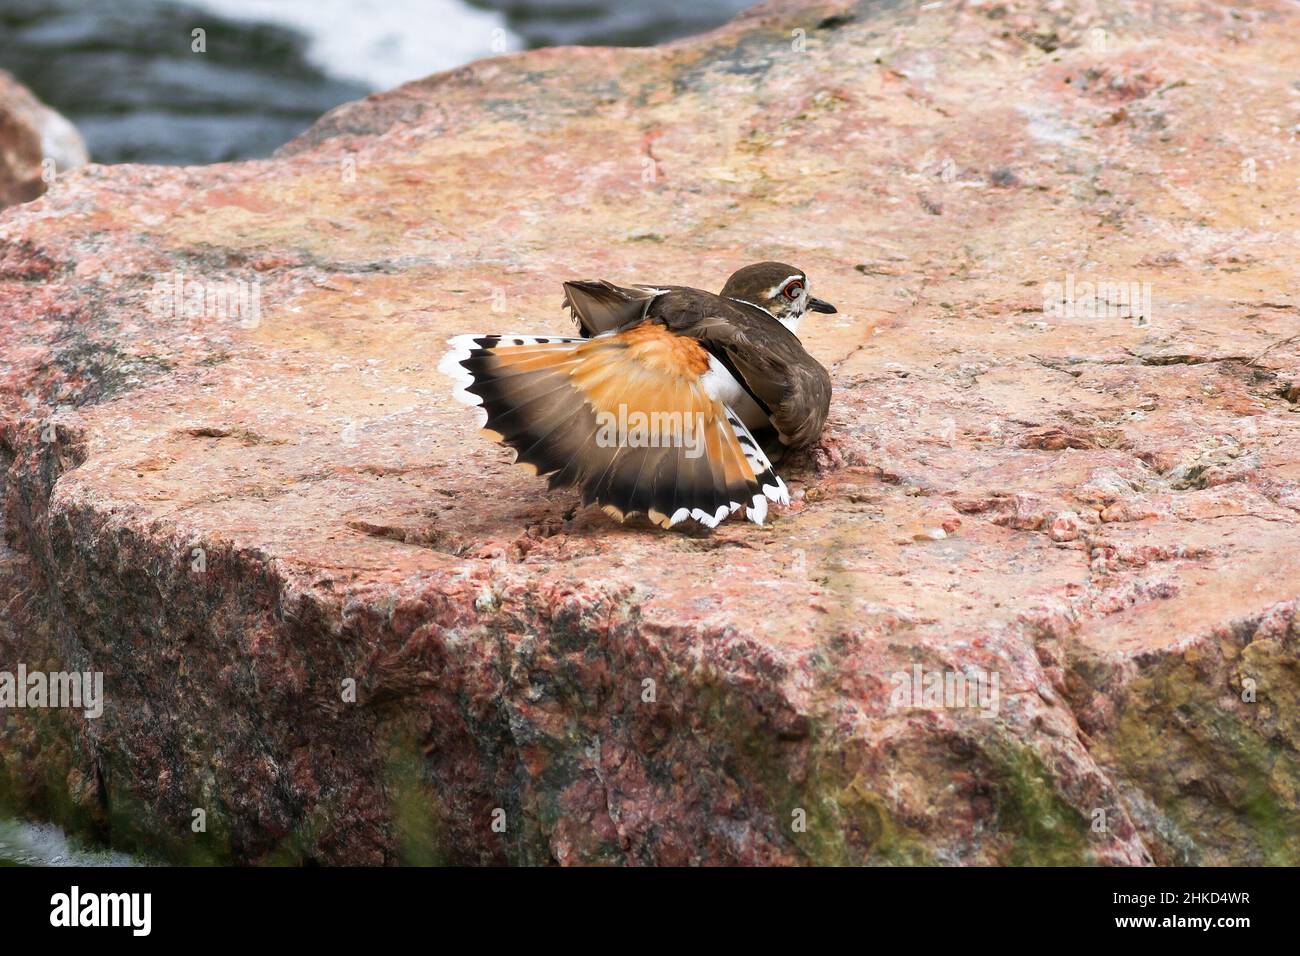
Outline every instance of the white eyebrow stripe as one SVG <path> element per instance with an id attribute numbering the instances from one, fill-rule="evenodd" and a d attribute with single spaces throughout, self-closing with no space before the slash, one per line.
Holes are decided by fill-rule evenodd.
<path id="1" fill-rule="evenodd" d="M 767 291 L 765 294 L 767 298 L 774 298 L 780 292 L 793 280 L 799 280 L 806 285 L 806 280 L 804 276 L 800 274 L 795 274 L 788 277 Z"/>

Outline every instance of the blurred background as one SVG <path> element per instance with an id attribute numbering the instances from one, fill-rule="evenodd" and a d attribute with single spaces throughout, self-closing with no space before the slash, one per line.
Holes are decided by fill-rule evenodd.
<path id="1" fill-rule="evenodd" d="M 267 156 L 335 105 L 495 53 L 551 45 L 646 45 L 700 32 L 725 22 L 757 0 L 187 0 L 0 0 L 0 68 L 12 73 L 46 103 L 70 119 L 86 139 L 93 161 L 197 164 Z M 204 29 L 206 53 L 192 52 L 192 30 Z"/>

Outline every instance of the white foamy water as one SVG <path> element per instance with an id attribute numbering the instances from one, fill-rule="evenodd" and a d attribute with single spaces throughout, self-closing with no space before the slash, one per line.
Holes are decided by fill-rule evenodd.
<path id="1" fill-rule="evenodd" d="M 140 866 L 140 861 L 126 854 L 110 851 L 84 850 L 72 845 L 59 827 L 49 824 L 34 824 L 21 821 L 0 818 L 0 861 L 27 866 Z"/>
<path id="2" fill-rule="evenodd" d="M 307 38 L 306 54 L 311 63 L 330 76 L 364 84 L 373 91 L 379 91 L 478 59 L 522 48 L 521 40 L 507 29 L 505 17 L 500 12 L 477 10 L 457 0 L 190 0 L 194 5 L 228 19 L 270 23 L 297 31 Z"/>

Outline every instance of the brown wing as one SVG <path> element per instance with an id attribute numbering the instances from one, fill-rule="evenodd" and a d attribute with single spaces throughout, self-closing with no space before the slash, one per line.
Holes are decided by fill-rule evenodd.
<path id="1" fill-rule="evenodd" d="M 828 417 L 832 383 L 828 372 L 805 350 L 797 337 L 771 316 L 755 307 L 696 290 L 674 289 L 654 301 L 648 313 L 676 332 L 696 338 L 731 372 L 768 415 L 782 445 L 795 449 L 816 443 Z"/>
<path id="2" fill-rule="evenodd" d="M 756 394 L 769 411 L 769 416 L 782 444 L 791 448 L 801 448 L 817 443 L 828 416 L 832 386 L 830 376 L 823 366 L 805 352 L 792 362 L 750 341 L 734 341 L 726 352 L 751 393 Z"/>

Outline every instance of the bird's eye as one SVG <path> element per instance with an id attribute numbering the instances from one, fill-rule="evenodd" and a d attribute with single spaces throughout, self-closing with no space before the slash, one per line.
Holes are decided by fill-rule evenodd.
<path id="1" fill-rule="evenodd" d="M 787 298 L 793 301 L 797 299 L 803 290 L 803 286 L 802 282 L 796 280 L 791 282 L 785 287 L 784 294 Z"/>

